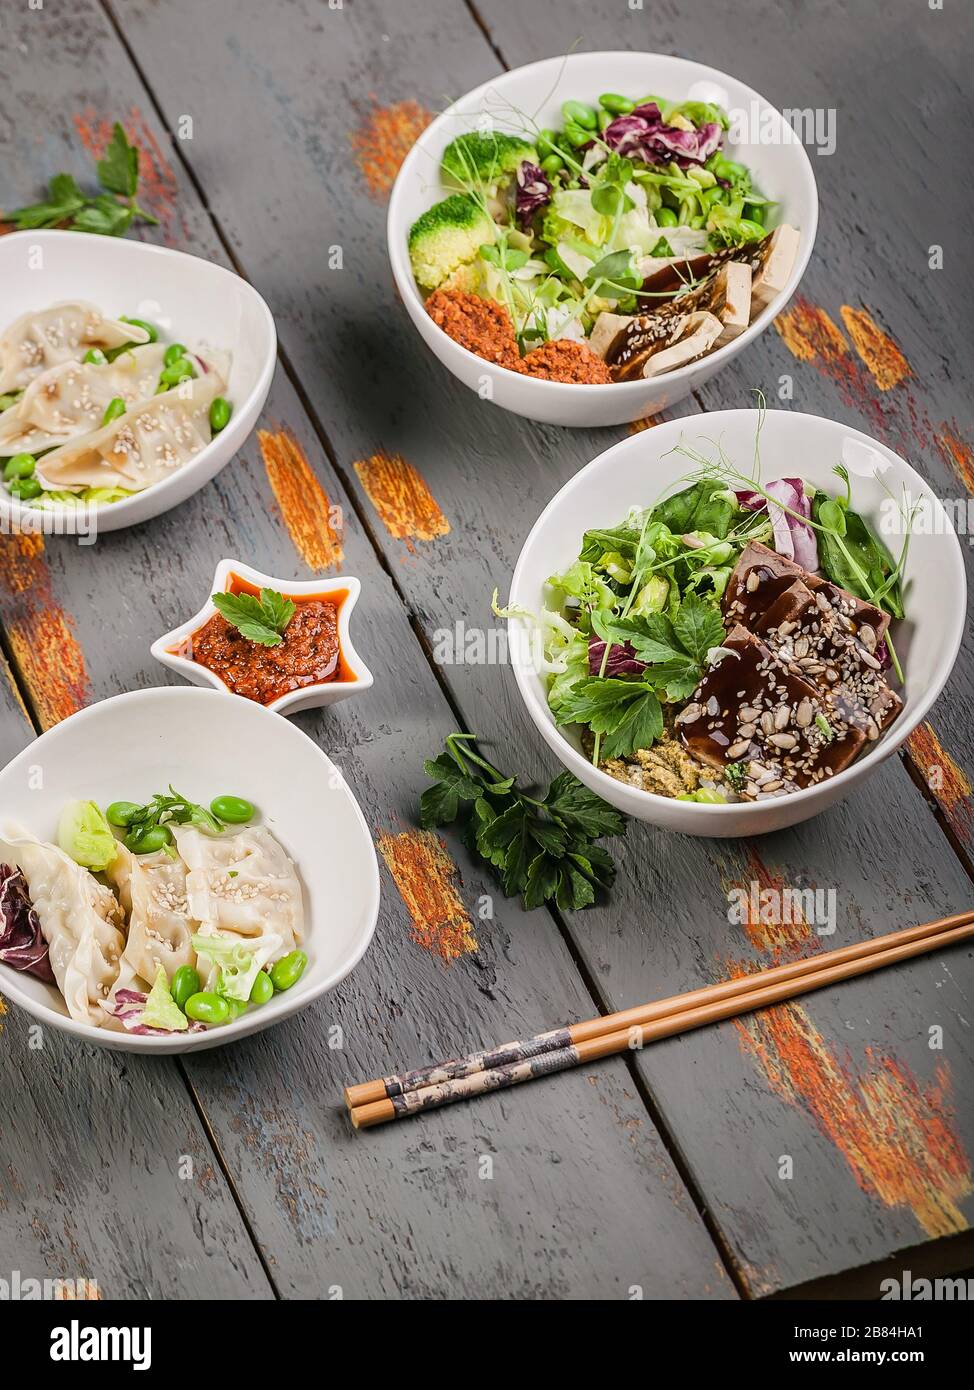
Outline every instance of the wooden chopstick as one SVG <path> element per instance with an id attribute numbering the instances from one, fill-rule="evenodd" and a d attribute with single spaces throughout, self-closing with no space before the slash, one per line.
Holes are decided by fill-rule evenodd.
<path id="1" fill-rule="evenodd" d="M 974 920 L 973 910 L 870 939 L 759 972 L 542 1033 L 525 1040 L 518 1040 L 411 1071 L 347 1087 L 343 1094 L 349 1110 L 431 1086 L 528 1060 L 629 1027 L 645 1025 L 674 1013 L 680 1013 L 774 983 L 796 979 L 835 965 L 869 956 L 898 945 L 938 935 Z"/>
<path id="2" fill-rule="evenodd" d="M 950 917 L 779 967 L 541 1035 L 522 1044 L 514 1044 L 397 1078 L 409 1082 L 422 1075 L 441 1078 L 357 1105 L 349 1104 L 354 1128 L 367 1128 L 543 1076 L 751 1011 L 974 937 L 974 910 Z M 448 1072 L 476 1060 L 506 1054 L 511 1047 L 524 1049 L 515 1058 L 474 1070 Z M 347 1089 L 346 1098 L 364 1088 Z"/>

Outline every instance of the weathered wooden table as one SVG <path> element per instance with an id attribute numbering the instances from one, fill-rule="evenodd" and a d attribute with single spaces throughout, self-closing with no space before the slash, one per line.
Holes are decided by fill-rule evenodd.
<path id="1" fill-rule="evenodd" d="M 422 762 L 454 727 L 476 728 L 504 765 L 530 777 L 553 772 L 502 665 L 436 665 L 434 635 L 459 619 L 487 628 L 491 588 L 506 585 L 528 525 L 556 488 L 622 432 L 566 432 L 510 417 L 463 390 L 423 349 L 394 294 L 384 245 L 384 204 L 399 161 L 432 112 L 493 73 L 569 47 L 674 51 L 736 73 L 781 107 L 835 109 L 836 152 L 814 159 L 823 207 L 817 247 L 799 295 L 786 315 L 684 412 L 745 404 L 756 386 L 776 405 L 836 416 L 891 443 L 955 503 L 972 492 L 970 206 L 957 159 L 966 75 L 961 6 L 849 3 L 747 0 L 724 19 L 710 0 L 531 0 L 334 0 L 209 0 L 48 0 L 4 14 L 0 28 L 0 207 L 30 202 L 60 168 L 86 178 L 117 117 L 141 147 L 155 238 L 235 267 L 265 294 L 278 320 L 281 362 L 260 431 L 214 484 L 162 519 L 79 548 L 68 540 L 0 537 L 2 758 L 87 702 L 166 680 L 147 644 L 198 607 L 219 557 L 234 554 L 280 576 L 348 571 L 363 579 L 359 640 L 377 679 L 368 697 L 297 721 L 338 761 L 360 799 L 383 860 L 383 906 L 374 946 L 353 976 L 315 1009 L 249 1041 L 182 1060 L 128 1057 L 74 1044 L 48 1029 L 34 1051 L 24 1014 L 8 1009 L 0 1042 L 0 1272 L 95 1279 L 105 1297 L 762 1297 L 810 1287 L 876 1295 L 880 1266 L 944 1273 L 971 1263 L 974 1124 L 971 951 L 961 949 L 584 1071 L 362 1136 L 353 1134 L 339 1105 L 343 1083 L 712 981 L 730 967 L 808 948 L 806 922 L 728 922 L 728 889 L 747 885 L 836 888 L 839 943 L 959 909 L 971 901 L 974 650 L 969 644 L 932 719 L 861 793 L 811 824 L 752 843 L 691 841 L 631 826 L 610 903 L 566 917 L 498 900 L 490 921 L 475 906 L 492 888 L 458 845 L 415 829 Z M 329 247 L 342 247 L 343 269 L 329 269 Z"/>

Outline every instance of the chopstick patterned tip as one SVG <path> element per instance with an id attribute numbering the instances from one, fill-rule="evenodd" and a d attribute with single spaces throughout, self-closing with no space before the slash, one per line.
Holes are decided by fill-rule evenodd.
<path id="1" fill-rule="evenodd" d="M 395 1100 L 409 1094 L 481 1073 L 532 1060 L 570 1045 L 572 1040 L 569 1028 L 563 1027 L 522 1040 L 515 1041 L 400 1074 L 388 1076 L 379 1080 L 345 1088 L 344 1097 L 349 1109 L 386 1099 Z"/>
<path id="2" fill-rule="evenodd" d="M 352 1108 L 350 1114 L 355 1129 L 368 1128 L 392 1119 L 401 1119 L 458 1101 L 513 1086 L 576 1066 L 582 1059 L 577 1047 L 569 1042 L 565 1047 L 544 1051 L 539 1055 L 429 1084 L 420 1089 L 397 1093 L 378 1101 Z M 563 1033 L 567 1041 L 567 1030 L 556 1030 Z"/>

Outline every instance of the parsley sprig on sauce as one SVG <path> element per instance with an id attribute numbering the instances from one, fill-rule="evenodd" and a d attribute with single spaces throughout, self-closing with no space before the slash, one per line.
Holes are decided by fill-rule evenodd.
<path id="1" fill-rule="evenodd" d="M 214 605 L 227 622 L 236 627 L 245 638 L 265 646 L 274 646 L 281 643 L 287 626 L 295 612 L 295 603 L 274 590 L 262 588 L 258 597 L 245 593 L 214 593 L 211 597 Z"/>
<path id="2" fill-rule="evenodd" d="M 420 824 L 429 829 L 461 821 L 464 842 L 470 851 L 493 868 L 506 896 L 521 895 L 526 910 L 553 899 L 561 909 L 579 909 L 594 902 L 597 889 L 610 886 L 616 870 L 611 856 L 595 840 L 625 833 L 625 818 L 566 771 L 556 777 L 540 800 L 516 788 L 516 777 L 506 777 L 475 751 L 473 734 L 454 733 L 446 739 L 446 751 L 423 765 L 434 784 L 421 795 Z"/>

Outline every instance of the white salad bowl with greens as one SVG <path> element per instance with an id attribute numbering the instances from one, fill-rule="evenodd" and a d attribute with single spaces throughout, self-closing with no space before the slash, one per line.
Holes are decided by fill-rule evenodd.
<path id="1" fill-rule="evenodd" d="M 402 165 L 391 196 L 387 224 L 388 246 L 396 286 L 414 326 L 437 358 L 467 386 L 506 409 L 540 421 L 569 426 L 615 425 L 655 414 L 687 396 L 748 347 L 786 305 L 802 277 L 815 240 L 818 212 L 817 190 L 808 155 L 780 113 L 758 93 L 735 78 L 703 64 L 662 54 L 623 51 L 575 53 L 538 62 L 499 75 L 457 100 L 424 131 Z M 748 171 L 753 185 L 767 200 L 762 209 L 766 230 L 791 227 L 788 255 L 766 303 L 757 290 L 738 320 L 705 346 L 706 355 L 677 354 L 687 362 L 661 374 L 597 385 L 537 378 L 489 361 L 459 343 L 430 318 L 423 299 L 431 284 L 418 285 L 409 245 L 411 231 L 421 216 L 454 190 L 440 172 L 444 151 L 459 136 L 476 131 L 528 137 L 538 149 L 538 132 L 563 128 L 562 103 L 581 102 L 597 112 L 602 93 L 640 102 L 650 93 L 665 103 L 716 103 L 732 118 L 721 140 L 721 153 Z M 566 237 L 568 259 L 583 253 L 593 265 L 600 253 L 626 243 L 639 261 L 643 256 L 666 257 L 657 240 L 668 229 L 653 217 L 646 227 L 619 230 L 613 221 L 611 242 L 595 248 Z M 555 316 L 541 336 L 550 339 L 579 336 L 562 301 L 549 307 Z M 692 227 L 676 227 L 685 244 L 668 248 L 672 256 L 688 255 L 695 246 Z M 515 293 L 542 250 L 535 248 L 529 266 L 511 270 Z M 486 291 L 488 298 L 511 301 L 511 284 Z M 434 259 L 447 254 L 439 230 L 428 250 Z M 635 311 L 616 295 L 614 307 L 629 314 Z M 467 250 L 474 257 L 477 237 L 471 230 Z M 639 198 L 653 187 L 651 170 Z M 497 196 L 489 196 L 484 206 L 492 212 Z M 453 255 L 446 287 L 453 288 Z M 548 288 L 530 301 L 540 304 Z M 574 260 L 568 272 L 581 273 Z M 472 292 L 486 293 L 479 281 Z"/>
<path id="2" fill-rule="evenodd" d="M 622 441 L 593 460 L 555 495 L 530 531 L 514 571 L 508 613 L 516 684 L 532 722 L 567 769 L 619 810 L 664 829 L 702 836 L 750 836 L 808 820 L 862 784 L 923 720 L 948 679 L 963 636 L 967 584 L 961 548 L 946 511 L 919 473 L 885 445 L 836 421 L 790 411 L 768 411 L 760 430 L 757 474 L 754 461 L 760 412 L 736 409 L 672 421 Z M 745 619 L 722 616 L 736 591 L 746 602 L 762 577 L 789 586 L 800 565 L 802 578 L 795 588 L 811 609 L 828 595 L 842 591 L 839 638 L 859 662 L 855 679 L 869 678 L 870 701 L 882 688 L 892 716 L 860 721 L 847 686 L 825 687 L 839 669 L 812 649 L 827 620 L 808 629 L 794 623 L 756 629 L 776 656 L 759 667 L 769 691 L 767 728 L 759 699 L 740 700 L 752 633 L 729 635 Z M 700 483 L 704 506 L 724 511 L 713 532 L 670 530 L 660 519 L 678 514 L 673 499 Z M 693 731 L 722 757 L 697 785 L 660 794 L 671 767 L 680 772 Z M 882 640 L 861 620 L 874 598 L 899 609 Z M 856 609 L 853 578 L 843 585 L 847 551 L 872 588 Z M 726 697 L 701 704 L 702 681 L 720 681 Z M 596 731 L 600 745 L 623 780 L 594 764 Z M 761 565 L 749 571 L 739 558 L 746 545 L 756 546 Z M 844 749 L 853 755 L 826 773 L 823 763 Z M 775 757 L 789 768 L 788 786 L 769 765 Z M 781 661 L 804 682 L 786 688 Z M 733 735 L 721 734 L 729 709 Z M 784 500 L 768 508 L 765 491 Z M 896 581 L 884 600 L 881 590 L 888 578 Z M 597 625 L 610 640 L 599 647 Z"/>
<path id="3" fill-rule="evenodd" d="M 0 239 L 0 283 L 3 287 L 0 348 L 8 379 L 16 369 L 17 351 L 28 352 L 51 326 L 58 306 L 77 304 L 96 307 L 107 319 L 146 322 L 158 336 L 159 353 L 176 344 L 186 346 L 197 379 L 185 389 L 205 396 L 198 410 L 200 428 L 191 439 L 174 423 L 176 437 L 157 466 L 120 493 L 105 451 L 102 405 L 116 388 L 101 389 L 101 373 L 115 379 L 127 362 L 147 353 L 155 372 L 150 384 L 129 392 L 127 412 L 113 418 L 116 430 L 141 417 L 132 410 L 138 396 L 154 438 L 161 438 L 156 412 L 170 404 L 174 411 L 191 408 L 192 400 L 180 402 L 178 385 L 166 396 L 156 387 L 164 367 L 145 331 L 132 329 L 136 352 L 120 358 L 113 350 L 82 359 L 83 344 L 73 356 L 87 375 L 81 386 L 93 396 L 99 409 L 79 415 L 61 443 L 89 451 L 54 469 L 39 498 L 13 496 L 7 475 L 0 484 L 0 522 L 5 528 L 90 536 L 144 522 L 180 504 L 210 481 L 239 452 L 255 425 L 271 385 L 276 359 L 276 330 L 268 305 L 251 285 L 224 267 L 172 249 L 139 241 L 67 231 L 42 230 L 15 233 Z M 26 388 L 13 403 L 1 384 L 0 436 L 10 415 L 25 408 Z M 64 456 L 42 437 L 33 479 L 43 480 L 45 461 Z M 210 413 L 214 391 L 229 405 L 229 417 L 219 429 Z M 69 379 L 60 404 L 78 407 L 80 386 Z M 70 494 L 67 480 L 83 476 L 91 485 Z M 67 351 L 55 359 L 54 374 L 66 366 Z M 8 461 L 0 444 L 0 474 Z M 151 434 L 140 434 L 146 451 Z"/>
<path id="4" fill-rule="evenodd" d="M 361 592 L 361 582 L 353 576 L 339 576 L 309 581 L 289 581 L 269 576 L 239 561 L 227 557 L 218 563 L 206 601 L 193 617 L 152 643 L 150 653 L 160 663 L 195 684 L 236 695 L 219 674 L 192 658 L 192 638 L 218 612 L 211 595 L 225 593 L 236 577 L 257 590 L 268 589 L 299 602 L 309 598 L 331 600 L 338 604 L 338 642 L 344 678 L 302 686 L 278 697 L 264 707 L 278 714 L 291 714 L 308 709 L 328 706 L 369 690 L 375 679 L 355 648 L 350 633 L 350 618 Z"/>
<path id="5" fill-rule="evenodd" d="M 234 1041 L 302 1012 L 341 981 L 360 961 L 371 941 L 379 910 L 379 878 L 372 838 L 352 791 L 328 755 L 294 724 L 249 701 L 210 690 L 159 687 L 120 695 L 91 705 L 44 733 L 0 772 L 0 852 L 9 866 L 12 853 L 22 857 L 30 894 L 58 985 L 10 965 L 33 946 L 0 926 L 0 993 L 41 1023 L 90 1043 L 126 1051 L 162 1054 L 204 1049 Z M 287 890 L 294 893 L 304 926 L 294 937 L 308 961 L 296 983 L 213 1027 L 198 1024 L 169 1032 L 131 1031 L 115 1018 L 97 1027 L 90 1021 L 128 980 L 117 956 L 124 939 L 123 964 L 173 932 L 171 918 L 145 919 L 145 938 L 134 941 L 140 900 L 134 884 L 143 870 L 158 877 L 148 880 L 150 904 L 166 865 L 182 855 L 201 877 L 192 892 L 238 898 L 236 927 L 235 945 L 256 951 L 255 934 L 269 931 Z M 101 873 L 74 862 L 91 856 L 92 838 L 78 833 L 73 843 L 58 836 L 65 805 L 92 801 L 103 814 L 117 802 L 145 805 L 161 793 L 195 803 L 189 846 L 173 821 L 180 851 L 128 854 L 122 841 L 118 857 Z M 208 826 L 205 808 L 220 797 L 250 802 L 250 823 Z M 90 918 L 90 903 L 103 903 L 112 889 L 128 917 L 117 935 Z M 257 878 L 259 857 L 269 847 L 275 851 L 277 881 Z M 213 878 L 199 857 L 201 851 L 226 867 Z M 0 902 L 6 922 L 12 897 L 7 873 Z M 321 1017 L 309 1015 L 308 1027 L 322 1028 Z M 241 850 L 228 849 L 239 834 Z"/>

